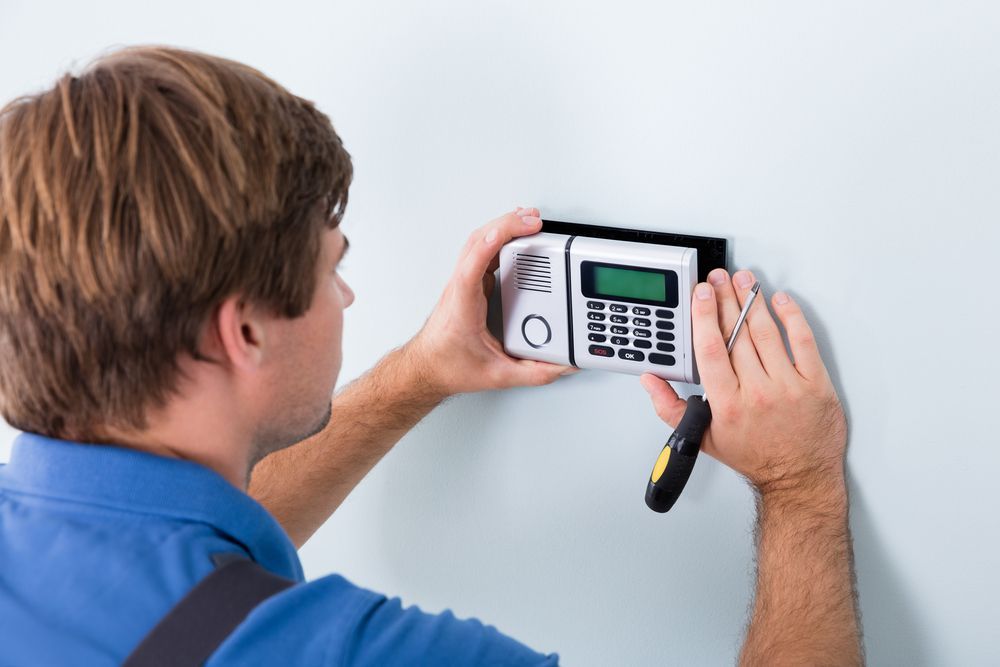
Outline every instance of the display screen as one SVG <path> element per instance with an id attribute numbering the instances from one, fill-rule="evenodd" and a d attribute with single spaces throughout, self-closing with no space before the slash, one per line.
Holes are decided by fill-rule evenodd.
<path id="1" fill-rule="evenodd" d="M 581 285 L 583 293 L 589 297 L 664 306 L 674 308 L 678 303 L 678 276 L 676 272 L 668 269 L 634 267 L 586 260 L 581 263 Z"/>
<path id="2" fill-rule="evenodd" d="M 666 296 L 666 286 L 663 274 L 658 272 L 648 272 L 602 266 L 595 266 L 594 271 L 594 288 L 596 292 L 610 296 L 647 301 L 664 301 Z"/>

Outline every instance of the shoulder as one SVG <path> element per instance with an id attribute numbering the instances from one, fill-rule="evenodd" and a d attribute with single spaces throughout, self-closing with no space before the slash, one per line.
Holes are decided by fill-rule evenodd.
<path id="1" fill-rule="evenodd" d="M 222 645 L 210 661 L 208 665 L 265 664 L 332 664 L 339 645 L 349 636 L 358 620 L 381 596 L 352 584 L 339 575 L 331 575 L 311 582 L 297 584 L 260 604 Z"/>
<path id="2" fill-rule="evenodd" d="M 459 620 L 449 610 L 439 614 L 429 614 L 414 606 L 404 607 L 399 598 L 392 598 L 358 587 L 339 575 L 331 575 L 311 582 L 294 586 L 261 604 L 220 648 L 208 665 L 264 664 L 368 665 L 423 664 L 557 665 L 557 655 L 541 655 L 476 619 Z"/>

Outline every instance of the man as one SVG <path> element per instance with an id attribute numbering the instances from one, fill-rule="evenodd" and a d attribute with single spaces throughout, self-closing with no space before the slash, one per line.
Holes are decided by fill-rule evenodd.
<path id="1" fill-rule="evenodd" d="M 140 654 L 136 646 L 156 646 L 165 661 L 220 615 L 189 616 L 183 600 L 236 600 L 246 586 L 205 598 L 194 595 L 235 563 L 247 565 L 275 585 L 211 645 L 209 664 L 555 664 L 556 655 L 543 656 L 477 621 L 424 613 L 331 576 L 305 584 L 296 551 L 400 437 L 448 395 L 549 382 L 575 369 L 509 358 L 484 326 L 498 250 L 508 239 L 540 231 L 539 210 L 521 207 L 472 232 L 441 298 L 420 333 L 330 400 L 341 363 L 342 315 L 355 296 L 336 271 L 348 243 L 338 227 L 352 174 L 350 159 L 325 115 L 254 70 L 230 61 L 168 48 L 136 48 L 114 53 L 45 92 L 13 101 L 0 114 L 0 408 L 6 421 L 23 430 L 0 477 L 0 623 L 4 664 L 112 664 Z M 747 477 L 758 493 L 758 591 L 741 660 L 742 664 L 859 664 L 861 660 L 843 465 L 847 434 L 843 412 L 801 310 L 780 292 L 771 302 L 789 338 L 794 365 L 765 303 L 758 299 L 730 358 L 723 342 L 754 279 L 749 272 L 716 271 L 695 290 L 693 304 L 696 357 L 715 415 L 703 449 Z M 660 417 L 675 426 L 685 407 L 670 385 L 648 374 L 641 379 Z M 148 642 L 178 617 L 187 629 L 166 644 Z"/>

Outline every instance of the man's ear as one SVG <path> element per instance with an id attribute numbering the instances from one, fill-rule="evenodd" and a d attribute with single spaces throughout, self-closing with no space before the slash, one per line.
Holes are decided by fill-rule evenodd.
<path id="1" fill-rule="evenodd" d="M 252 372 L 259 368 L 264 358 L 263 349 L 265 338 L 265 329 L 260 310 L 248 305 L 239 296 L 231 296 L 221 303 L 215 314 L 214 323 L 218 333 L 218 341 L 222 357 L 236 369 Z"/>

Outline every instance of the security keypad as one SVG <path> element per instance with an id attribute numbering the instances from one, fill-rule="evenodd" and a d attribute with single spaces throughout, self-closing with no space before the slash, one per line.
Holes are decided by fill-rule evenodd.
<path id="1" fill-rule="evenodd" d="M 548 232 L 519 237 L 505 244 L 500 253 L 499 279 L 504 351 L 513 356 L 585 368 L 634 374 L 652 373 L 668 381 L 699 382 L 691 342 L 690 298 L 698 281 L 700 249 L 686 245 L 684 238 L 703 238 L 679 236 L 677 245 L 655 241 L 645 232 L 634 241 L 610 237 L 625 233 L 620 230 L 607 231 L 603 229 L 595 235 Z M 709 266 L 717 263 L 714 254 Z"/>
<path id="2" fill-rule="evenodd" d="M 652 334 L 648 327 L 655 326 L 657 330 L 656 334 L 657 340 L 673 340 L 674 335 L 667 331 L 675 329 L 673 311 L 666 309 L 656 309 L 655 314 L 656 320 L 652 321 L 647 317 L 652 313 L 650 309 L 638 306 L 630 307 L 623 304 L 592 300 L 586 302 L 588 310 L 587 317 L 591 320 L 605 320 L 604 311 L 615 313 L 608 319 L 617 325 L 632 325 L 631 334 L 628 326 L 611 326 L 610 345 L 591 345 L 587 351 L 592 355 L 606 358 L 614 355 L 623 360 L 637 362 L 648 361 L 654 364 L 669 366 L 676 364 L 676 360 L 673 356 L 661 353 L 674 351 L 674 345 L 665 343 L 657 343 L 658 352 L 647 354 L 637 348 L 650 349 L 652 344 L 648 339 Z M 589 340 L 595 342 L 606 342 L 604 335 L 589 334 Z M 594 322 L 588 322 L 589 328 L 596 331 Z"/>

